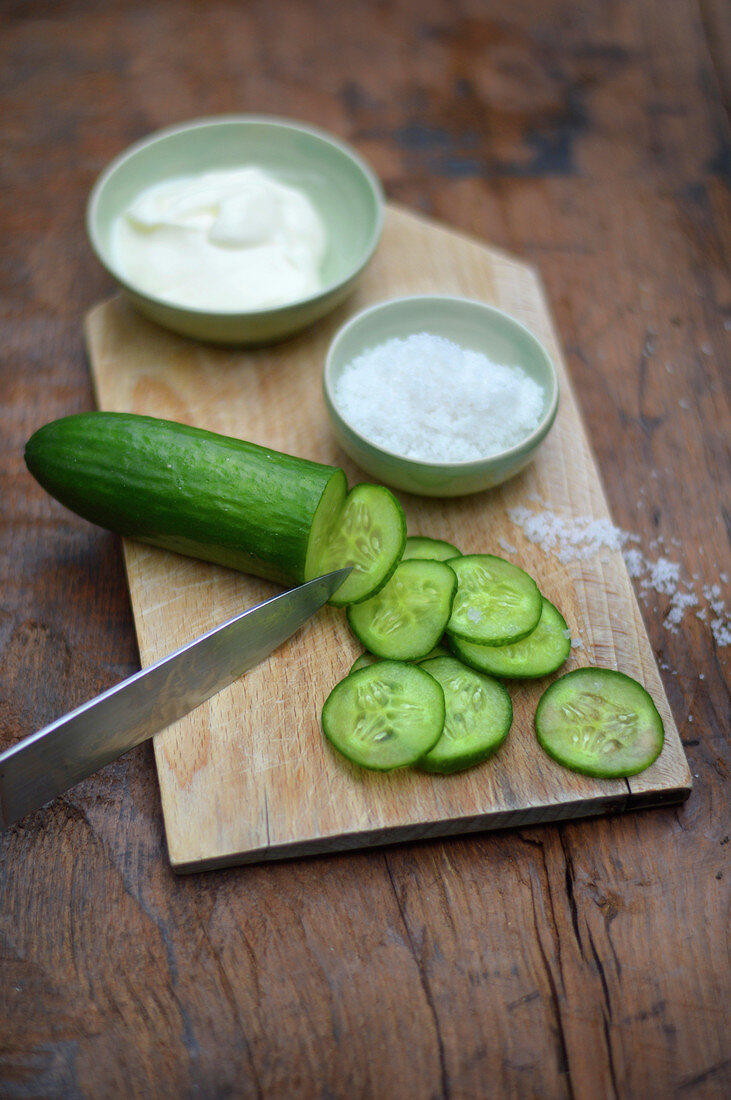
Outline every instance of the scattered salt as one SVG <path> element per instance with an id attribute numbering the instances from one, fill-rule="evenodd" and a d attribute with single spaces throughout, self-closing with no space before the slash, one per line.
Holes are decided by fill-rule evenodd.
<path id="1" fill-rule="evenodd" d="M 649 570 L 649 575 L 642 579 L 641 584 L 643 588 L 652 587 L 655 591 L 672 596 L 677 590 L 680 572 L 679 564 L 670 561 L 666 558 L 661 557 L 654 563 L 645 562 L 645 569 Z"/>
<path id="2" fill-rule="evenodd" d="M 493 363 L 486 356 L 444 338 L 425 332 L 388 340 L 356 357 L 344 370 L 335 387 L 335 397 L 342 414 L 357 431 L 376 444 L 403 457 L 426 462 L 464 462 L 484 458 L 518 444 L 537 427 L 544 407 L 544 390 L 518 366 Z"/>
<path id="3" fill-rule="evenodd" d="M 508 510 L 509 519 L 522 528 L 528 540 L 540 546 L 548 557 L 552 553 L 565 563 L 571 560 L 589 558 L 598 553 L 602 548 L 620 550 L 628 537 L 621 532 L 608 519 L 578 518 L 565 519 L 549 511 L 534 512 L 520 505 Z"/>
<path id="4" fill-rule="evenodd" d="M 636 548 L 628 548 L 624 554 L 625 563 L 630 577 L 637 578 L 641 576 L 644 570 L 646 560 L 640 550 Z"/>
<path id="5" fill-rule="evenodd" d="M 597 557 L 605 550 L 621 550 L 629 576 L 638 582 L 638 594 L 648 607 L 651 592 L 669 596 L 669 604 L 662 624 L 668 630 L 676 634 L 687 610 L 695 607 L 698 620 L 708 621 L 716 643 L 720 647 L 731 645 L 731 623 L 719 584 L 705 584 L 701 591 L 705 605 L 700 607 L 701 598 L 695 588 L 682 579 L 680 564 L 663 555 L 652 561 L 637 545 L 628 545 L 640 541 L 639 536 L 617 528 L 610 520 L 587 517 L 563 517 L 545 508 L 535 511 L 525 507 L 516 507 L 508 510 L 508 516 L 531 542 L 539 546 L 547 557 L 553 556 L 563 563 Z M 651 548 L 663 546 L 665 541 L 661 536 L 649 543 Z M 673 546 L 681 546 L 680 540 L 674 537 L 669 540 Z M 532 495 L 531 499 L 540 505 L 544 504 L 539 497 Z M 719 578 L 726 584 L 729 575 L 722 573 Z M 603 554 L 600 559 L 604 563 L 606 558 Z M 692 580 L 699 580 L 696 573 Z"/>
<path id="6" fill-rule="evenodd" d="M 672 631 L 676 631 L 683 618 L 686 609 L 698 605 L 699 599 L 695 592 L 690 591 L 686 592 L 675 590 L 671 594 L 670 608 L 666 616 L 665 623 L 666 627 Z"/>
<path id="7" fill-rule="evenodd" d="M 470 607 L 467 612 L 467 617 L 470 621 L 475 622 L 479 622 L 482 617 L 482 614 L 480 610 L 476 608 Z"/>
<path id="8" fill-rule="evenodd" d="M 498 538 L 498 543 L 502 550 L 507 553 L 512 554 L 517 553 L 517 548 L 510 543 L 503 537 Z"/>
<path id="9" fill-rule="evenodd" d="M 711 621 L 711 629 L 717 645 L 723 647 L 731 644 L 731 625 L 728 621 L 724 621 L 721 616 Z"/>

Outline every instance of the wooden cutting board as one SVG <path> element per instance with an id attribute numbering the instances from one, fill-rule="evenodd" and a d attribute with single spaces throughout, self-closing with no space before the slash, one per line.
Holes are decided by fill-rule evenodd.
<path id="1" fill-rule="evenodd" d="M 544 343 L 558 367 L 562 400 L 555 427 L 532 466 L 498 490 L 454 500 L 433 500 L 400 494 L 411 533 L 446 538 L 466 552 L 488 552 L 510 557 L 534 575 L 545 594 L 562 609 L 574 637 L 581 640 L 565 668 L 591 663 L 618 668 L 642 681 L 653 696 L 665 723 L 666 743 L 659 760 L 643 774 L 626 781 L 598 781 L 578 776 L 554 764 L 535 743 L 531 720 L 545 682 L 512 685 L 515 718 L 508 741 L 493 760 L 458 776 L 436 777 L 409 770 L 383 775 L 358 770 L 325 744 L 318 724 L 321 704 L 360 651 L 341 612 L 327 607 L 264 663 L 154 739 L 170 862 L 176 871 L 187 872 L 212 867 L 587 815 L 682 800 L 690 791 L 689 771 L 621 553 L 604 549 L 591 557 L 563 562 L 529 541 L 507 513 L 517 505 L 549 510 L 565 518 L 608 517 L 607 506 L 537 273 L 524 263 L 413 214 L 390 207 L 379 252 L 348 304 L 305 334 L 274 347 L 250 351 L 221 350 L 174 337 L 138 316 L 120 297 L 97 306 L 86 319 L 86 336 L 99 407 L 171 418 L 344 468 L 351 483 L 369 479 L 341 453 L 332 438 L 321 392 L 321 372 L 330 338 L 351 314 L 377 301 L 411 293 L 445 292 L 468 296 L 496 305 L 523 322 Z M 278 589 L 266 582 L 128 541 L 124 553 L 143 667 Z"/>

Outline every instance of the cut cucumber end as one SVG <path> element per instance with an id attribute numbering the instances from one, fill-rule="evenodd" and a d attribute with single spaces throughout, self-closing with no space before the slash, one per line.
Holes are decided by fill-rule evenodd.
<path id="1" fill-rule="evenodd" d="M 388 771 L 413 764 L 436 743 L 443 729 L 445 712 L 443 691 L 439 683 L 419 666 L 399 662 L 382 661 L 351 673 L 335 686 L 325 702 L 322 712 L 322 729 L 327 740 L 352 763 L 375 771 Z"/>
<path id="2" fill-rule="evenodd" d="M 331 517 L 327 530 L 322 532 L 311 556 L 308 553 L 308 575 L 316 576 L 347 566 L 352 566 L 352 572 L 330 601 L 333 606 L 341 607 L 367 600 L 383 587 L 392 575 L 401 558 L 406 539 L 406 520 L 402 507 L 390 491 L 382 486 L 362 484 L 354 487 L 340 503 L 339 509 Z"/>
<path id="3" fill-rule="evenodd" d="M 626 778 L 645 770 L 658 758 L 664 744 L 664 729 L 661 717 L 649 693 L 636 680 L 618 671 L 593 667 L 584 667 L 568 673 L 553 682 L 540 698 L 535 716 L 535 731 L 539 743 L 546 753 L 563 766 L 585 775 L 602 779 Z"/>
<path id="4" fill-rule="evenodd" d="M 338 468 L 325 487 L 313 518 L 307 547 L 304 571 L 305 580 L 309 580 L 340 567 L 336 565 L 331 568 L 321 568 L 324 559 L 337 522 L 348 494 L 347 479 L 343 471 Z"/>

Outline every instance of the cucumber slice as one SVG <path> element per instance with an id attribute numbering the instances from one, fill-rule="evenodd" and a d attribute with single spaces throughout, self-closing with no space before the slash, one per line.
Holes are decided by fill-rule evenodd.
<path id="1" fill-rule="evenodd" d="M 380 661 L 381 659 L 366 651 L 358 656 L 353 663 L 349 671 L 349 674 L 370 666 Z"/>
<path id="2" fill-rule="evenodd" d="M 330 602 L 339 607 L 369 599 L 385 585 L 400 561 L 406 538 L 406 521 L 402 507 L 391 492 L 383 486 L 360 484 L 350 491 L 333 521 L 326 538 L 321 539 L 313 554 L 312 576 L 317 576 L 350 565 L 354 568 Z"/>
<path id="3" fill-rule="evenodd" d="M 427 660 L 438 657 L 447 657 L 451 656 L 449 649 L 441 643 L 439 643 L 423 657 L 418 659 L 418 663 L 422 663 Z"/>
<path id="4" fill-rule="evenodd" d="M 593 667 L 582 667 L 566 674 L 553 682 L 540 698 L 535 716 L 535 730 L 540 746 L 557 762 L 574 771 L 597 778 L 621 778 L 634 775 L 644 770 L 659 756 L 665 740 L 662 720 L 650 695 L 637 681 L 618 671 Z"/>
<path id="5" fill-rule="evenodd" d="M 355 635 L 370 652 L 385 659 L 408 661 L 424 657 L 440 640 L 449 617 L 457 582 L 452 569 L 442 562 L 412 559 L 399 564 L 387 584 L 372 598 L 349 607 L 347 611 L 348 622 Z"/>
<path id="6" fill-rule="evenodd" d="M 418 666 L 399 662 L 381 661 L 371 666 L 351 673 L 338 683 L 325 701 L 322 712 L 322 726 L 325 737 L 340 752 L 354 763 L 373 770 L 386 771 L 412 764 L 429 751 L 441 736 L 445 713 L 443 689 L 436 680 Z"/>
<path id="7" fill-rule="evenodd" d="M 350 668 L 349 672 L 354 672 L 361 668 L 370 666 L 382 659 L 369 652 L 364 652 L 357 657 Z M 425 656 L 419 659 L 414 663 L 421 663 L 432 658 L 442 656 L 451 656 L 450 652 L 445 646 L 438 644 Z"/>
<path id="8" fill-rule="evenodd" d="M 454 636 L 449 637 L 450 646 L 456 656 L 467 665 L 488 674 L 505 678 L 539 678 L 554 672 L 563 665 L 570 653 L 571 647 L 570 635 L 565 620 L 556 607 L 543 596 L 541 616 L 538 624 L 532 632 L 519 641 L 508 645 L 496 646 L 477 645 Z"/>
<path id="9" fill-rule="evenodd" d="M 453 557 L 461 556 L 461 551 L 447 541 L 420 536 L 408 536 L 402 557 L 404 561 L 413 558 L 446 561 Z"/>
<path id="10" fill-rule="evenodd" d="M 445 699 L 445 719 L 443 731 L 435 746 L 418 761 L 418 767 L 431 772 L 450 774 L 481 763 L 495 752 L 505 740 L 511 727 L 513 714 L 512 702 L 505 686 L 496 680 L 464 665 L 453 657 L 440 657 L 423 662 L 420 666 L 437 680 L 442 687 Z"/>
<path id="11" fill-rule="evenodd" d="M 500 646 L 514 643 L 529 634 L 538 625 L 542 607 L 542 596 L 534 580 L 524 571 L 512 563 L 496 556 L 482 554 L 461 556 L 450 560 L 448 564 L 457 575 L 458 585 L 451 616 L 446 628 L 447 634 L 476 644 Z"/>

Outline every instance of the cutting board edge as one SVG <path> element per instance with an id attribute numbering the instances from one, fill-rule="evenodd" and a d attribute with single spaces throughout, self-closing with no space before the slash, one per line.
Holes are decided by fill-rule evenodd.
<path id="1" fill-rule="evenodd" d="M 689 784 L 635 795 L 630 790 L 601 797 L 507 811 L 486 812 L 481 814 L 434 822 L 400 824 L 370 831 L 363 830 L 312 837 L 290 843 L 260 847 L 244 852 L 234 852 L 210 858 L 176 862 L 169 853 L 169 862 L 174 873 L 180 875 L 289 859 L 327 855 L 404 843 L 441 839 L 517 827 L 570 821 L 680 804 L 687 800 L 693 790 Z"/>
<path id="2" fill-rule="evenodd" d="M 537 264 L 528 259 L 522 254 L 511 252 L 500 246 L 486 240 L 470 230 L 456 227 L 422 211 L 414 209 L 396 201 L 389 199 L 385 204 L 387 212 L 392 212 L 399 216 L 404 216 L 423 225 L 430 230 L 435 230 L 447 234 L 484 251 L 488 251 L 494 257 L 509 265 L 519 267 L 531 273 L 540 280 L 540 270 Z"/>

